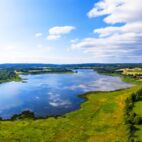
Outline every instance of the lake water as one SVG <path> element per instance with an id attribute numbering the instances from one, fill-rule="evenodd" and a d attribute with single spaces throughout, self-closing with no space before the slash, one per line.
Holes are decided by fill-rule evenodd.
<path id="1" fill-rule="evenodd" d="M 119 77 L 115 77 L 104 75 L 99 74 L 92 70 L 85 69 L 83 70 L 78 70 L 78 73 L 68 74 L 63 74 L 53 73 L 49 74 L 31 75 L 22 75 L 21 77 L 25 79 L 27 78 L 26 83 L 18 82 L 12 82 L 0 84 L 0 116 L 6 119 L 11 117 L 12 115 L 21 113 L 22 111 L 26 110 L 30 110 L 34 112 L 36 116 L 42 116 L 44 117 L 48 115 L 61 115 L 79 108 L 81 103 L 85 100 L 84 99 L 77 96 L 80 94 L 90 91 L 106 91 L 115 90 L 123 88 L 129 87 L 132 85 L 122 82 Z"/>

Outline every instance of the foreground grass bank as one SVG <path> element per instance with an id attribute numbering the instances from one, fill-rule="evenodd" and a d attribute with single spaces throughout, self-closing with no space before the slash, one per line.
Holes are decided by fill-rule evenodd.
<path id="1" fill-rule="evenodd" d="M 132 94 L 132 93 L 137 91 L 141 87 L 138 85 L 131 88 L 126 89 L 112 92 L 96 92 L 88 93 L 84 95 L 88 100 L 82 104 L 80 109 L 76 111 L 67 114 L 63 117 L 53 118 L 53 117 L 45 119 L 33 120 L 27 119 L 20 121 L 0 121 L 0 141 L 3 142 L 128 142 L 128 132 L 127 127 L 124 122 L 124 116 L 125 102 L 126 98 Z"/>

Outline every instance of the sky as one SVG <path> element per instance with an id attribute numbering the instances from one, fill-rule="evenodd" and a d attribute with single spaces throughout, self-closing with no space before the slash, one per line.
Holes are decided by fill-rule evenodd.
<path id="1" fill-rule="evenodd" d="M 142 9 L 141 0 L 0 0 L 0 63 L 52 63 L 56 64 L 79 63 L 142 63 Z"/>

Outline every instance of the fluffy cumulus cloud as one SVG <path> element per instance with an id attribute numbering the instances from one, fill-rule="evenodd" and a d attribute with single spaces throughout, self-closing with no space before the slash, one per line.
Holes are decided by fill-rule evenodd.
<path id="1" fill-rule="evenodd" d="M 58 39 L 62 36 L 69 33 L 76 28 L 73 26 L 55 26 L 57 27 L 53 27 L 49 29 L 48 33 L 49 33 L 47 37 L 48 40 L 54 40 Z"/>
<path id="2" fill-rule="evenodd" d="M 36 32 L 35 37 L 41 37 L 42 35 L 42 33 L 37 33 Z"/>
<path id="3" fill-rule="evenodd" d="M 88 15 L 90 18 L 100 16 L 106 15 L 106 17 L 104 19 L 105 22 L 108 23 L 113 23 L 111 24 L 118 23 L 123 23 L 121 22 L 127 23 L 131 22 L 142 21 L 142 11 L 141 0 L 104 0 L 95 4 L 94 8 L 93 9 L 89 11 Z"/>
<path id="4" fill-rule="evenodd" d="M 79 48 L 84 49 L 84 52 L 92 52 L 95 57 L 107 59 L 110 57 L 119 58 L 117 59 L 123 58 L 127 60 L 129 58 L 133 58 L 140 61 L 142 58 L 142 9 L 141 0 L 102 0 L 97 3 L 94 6 L 87 14 L 89 18 L 93 18 L 97 17 L 102 16 L 103 20 L 106 24 L 108 26 L 97 29 L 94 29 L 94 37 L 85 38 L 78 42 L 72 44 L 72 48 Z"/>

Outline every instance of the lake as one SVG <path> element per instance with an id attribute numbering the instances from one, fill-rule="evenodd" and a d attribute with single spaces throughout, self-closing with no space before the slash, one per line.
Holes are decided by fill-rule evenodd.
<path id="1" fill-rule="evenodd" d="M 96 72 L 92 70 L 88 69 L 82 69 L 77 72 L 78 73 L 68 74 L 64 74 L 54 73 L 34 75 L 21 75 L 22 78 L 26 79 L 26 83 L 18 82 L 12 82 L 4 83 L 0 84 L 0 116 L 4 118 L 4 119 L 8 119 L 9 118 L 15 114 L 18 114 L 25 110 L 29 110 L 33 112 L 34 112 L 37 117 L 41 116 L 44 117 L 50 115 L 62 115 L 68 112 L 78 109 L 80 105 L 84 100 L 84 99 L 77 96 L 81 94 L 91 91 L 111 91 L 132 86 L 132 85 L 124 82 L 119 78 L 121 77 L 115 77 L 99 74 Z"/>

